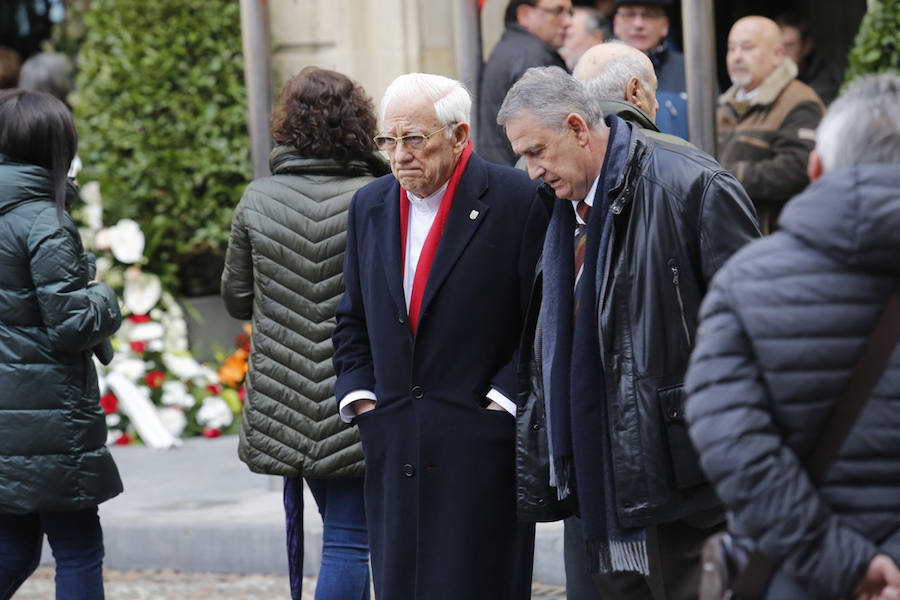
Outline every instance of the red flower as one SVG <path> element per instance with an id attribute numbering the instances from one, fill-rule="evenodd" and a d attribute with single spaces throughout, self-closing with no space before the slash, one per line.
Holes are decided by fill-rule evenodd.
<path id="1" fill-rule="evenodd" d="M 147 342 L 145 341 L 131 341 L 129 344 L 132 351 L 139 354 L 143 354 L 146 350 Z"/>
<path id="2" fill-rule="evenodd" d="M 210 393 L 217 396 L 221 394 L 221 388 L 219 385 L 213 384 L 209 384 L 206 389 Z"/>
<path id="3" fill-rule="evenodd" d="M 118 403 L 116 396 L 110 393 L 107 393 L 100 398 L 100 404 L 103 409 L 105 414 L 111 414 L 116 412 Z"/>
<path id="4" fill-rule="evenodd" d="M 243 385 L 238 391 L 238 396 L 240 401 L 242 405 L 244 404 L 245 394 L 245 388 Z"/>
<path id="5" fill-rule="evenodd" d="M 235 348 L 243 349 L 249 353 L 250 347 L 250 336 L 246 333 L 239 333 L 234 340 Z"/>
<path id="6" fill-rule="evenodd" d="M 166 377 L 164 372 L 157 370 L 148 372 L 145 378 L 145 381 L 148 387 L 152 389 L 157 389 L 162 386 L 162 384 Z"/>
<path id="7" fill-rule="evenodd" d="M 203 436 L 210 439 L 219 437 L 222 433 L 221 429 L 217 428 L 212 428 L 206 427 L 203 432 Z"/>
<path id="8" fill-rule="evenodd" d="M 144 314 L 142 315 L 132 315 L 128 317 L 129 321 L 136 324 L 145 323 L 152 321 L 151 316 Z"/>
<path id="9" fill-rule="evenodd" d="M 132 439 L 130 435 L 124 432 L 120 437 L 115 440 L 115 445 L 127 445 L 131 443 Z"/>

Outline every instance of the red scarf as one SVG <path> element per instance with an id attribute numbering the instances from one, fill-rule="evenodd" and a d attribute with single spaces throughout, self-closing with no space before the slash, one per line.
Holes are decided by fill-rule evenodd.
<path id="1" fill-rule="evenodd" d="M 446 223 L 456 190 L 472 152 L 472 144 L 469 140 L 452 174 L 438 211 L 424 243 L 416 268 L 411 295 L 409 309 L 409 321 L 413 334 L 416 334 L 421 308 L 421 304 L 429 272 Z M 400 192 L 401 246 L 401 255 L 405 269 L 407 232 L 408 228 L 410 203 L 405 189 L 401 185 Z"/>

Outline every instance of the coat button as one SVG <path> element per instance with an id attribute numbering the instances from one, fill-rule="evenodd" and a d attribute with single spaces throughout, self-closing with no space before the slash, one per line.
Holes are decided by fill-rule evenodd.
<path id="1" fill-rule="evenodd" d="M 402 311 L 398 311 L 397 316 L 398 321 L 401 325 L 406 324 L 407 320 L 406 316 Z"/>
<path id="2" fill-rule="evenodd" d="M 538 431 L 541 429 L 541 425 L 536 423 L 533 425 L 533 429 L 534 431 Z"/>
<path id="3" fill-rule="evenodd" d="M 677 419 L 680 415 L 678 409 L 674 407 L 670 407 L 667 411 L 667 416 L 671 419 Z"/>
<path id="4" fill-rule="evenodd" d="M 402 466 L 404 476 L 410 478 L 414 476 L 415 472 L 414 466 L 408 463 Z"/>
<path id="5" fill-rule="evenodd" d="M 424 396 L 424 391 L 422 387 L 420 386 L 414 386 L 411 390 L 411 392 L 414 398 L 419 399 L 423 398 Z"/>

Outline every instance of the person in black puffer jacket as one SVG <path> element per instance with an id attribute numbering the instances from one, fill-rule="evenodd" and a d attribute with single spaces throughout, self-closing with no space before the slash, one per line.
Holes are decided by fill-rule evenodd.
<path id="1" fill-rule="evenodd" d="M 687 376 L 687 420 L 704 469 L 729 511 L 731 532 L 751 539 L 778 568 L 766 598 L 816 599 L 900 597 L 900 579 L 900 411 L 900 347 L 895 349 L 879 382 L 822 482 L 814 487 L 803 466 L 828 416 L 842 393 L 886 302 L 900 283 L 900 121 L 900 77 L 887 75 L 858 80 L 832 105 L 817 131 L 817 145 L 808 166 L 812 185 L 787 204 L 779 220 L 780 231 L 741 250 L 719 271 L 703 304 L 698 339 Z"/>
<path id="2" fill-rule="evenodd" d="M 240 433 L 239 457 L 254 472 L 285 476 L 284 491 L 292 597 L 299 600 L 303 558 L 302 508 L 303 476 L 313 493 L 324 522 L 324 547 L 316 598 L 368 599 L 369 583 L 367 530 L 363 508 L 363 454 L 357 431 L 341 421 L 334 398 L 335 376 L 331 361 L 335 308 L 344 289 L 342 267 L 346 241 L 347 211 L 356 190 L 389 171 L 388 164 L 375 154 L 376 121 L 372 102 L 361 88 L 341 73 L 308 67 L 286 83 L 273 115 L 272 136 L 277 145 L 270 157 L 272 176 L 252 181 L 236 209 L 222 282 L 222 295 L 229 312 L 238 319 L 253 319 L 246 399 Z"/>
<path id="3" fill-rule="evenodd" d="M 69 109 L 59 100 L 45 93 L 10 90 L 0 93 L 0 329 L 0 598 L 8 599 L 39 564 L 43 533 L 47 534 L 55 559 L 57 599 L 103 599 L 102 563 L 104 552 L 97 505 L 123 491 L 121 480 L 106 444 L 107 432 L 92 355 L 95 347 L 103 346 L 122 323 L 116 295 L 107 285 L 93 281 L 93 258 L 85 253 L 77 230 L 66 210 L 78 193 L 65 177 L 76 151 L 77 137 Z"/>

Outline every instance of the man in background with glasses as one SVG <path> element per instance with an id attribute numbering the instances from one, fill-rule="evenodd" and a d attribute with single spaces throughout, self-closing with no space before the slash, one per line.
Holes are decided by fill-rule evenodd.
<path id="1" fill-rule="evenodd" d="M 687 101 L 684 56 L 670 45 L 667 39 L 670 23 L 666 10 L 672 4 L 672 0 L 617 0 L 616 5 L 616 12 L 612 22 L 615 36 L 627 44 L 645 53 L 653 63 L 658 81 L 657 99 L 660 105 L 656 123 L 660 131 L 688 139 L 687 114 Z"/>
<path id="2" fill-rule="evenodd" d="M 366 461 L 365 500 L 376 597 L 392 600 L 523 600 L 530 597 L 535 526 L 517 522 L 514 454 L 516 373 L 514 358 L 553 194 L 546 203 L 524 172 L 490 164 L 473 153 L 469 137 L 470 96 L 459 82 L 436 75 L 414 73 L 399 77 L 389 86 L 382 101 L 382 131 L 374 141 L 389 157 L 392 173 L 358 190 L 350 207 L 344 268 L 345 292 L 337 308 L 334 335 L 335 392 L 343 419 L 358 425 Z"/>
<path id="3" fill-rule="evenodd" d="M 487 160 L 497 164 L 514 165 L 517 157 L 511 148 L 504 132 L 496 123 L 496 117 L 506 93 L 528 68 L 539 66 L 558 66 L 565 69 L 566 63 L 557 51 L 564 45 L 567 31 L 572 22 L 573 10 L 571 0 L 509 0 L 505 15 L 505 31 L 490 56 L 482 72 L 478 95 L 476 136 L 475 144 L 479 154 Z"/>

